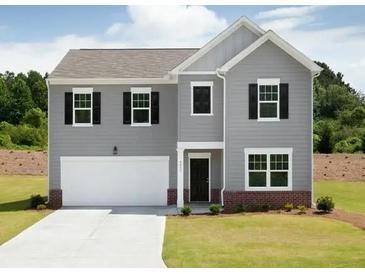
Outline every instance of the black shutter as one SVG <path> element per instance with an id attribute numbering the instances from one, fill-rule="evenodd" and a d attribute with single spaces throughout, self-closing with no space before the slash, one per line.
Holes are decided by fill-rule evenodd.
<path id="1" fill-rule="evenodd" d="M 131 124 L 131 92 L 123 92 L 123 124 Z"/>
<path id="2" fill-rule="evenodd" d="M 258 117 L 258 95 L 257 84 L 249 84 L 249 119 L 257 119 Z"/>
<path id="3" fill-rule="evenodd" d="M 65 124 L 73 124 L 73 93 L 71 92 L 65 92 L 65 100 L 64 104 L 65 108 Z"/>
<path id="4" fill-rule="evenodd" d="M 280 119 L 288 119 L 289 101 L 289 97 L 288 99 L 289 94 L 288 93 L 289 89 L 289 85 L 287 83 L 284 83 L 280 84 Z"/>
<path id="5" fill-rule="evenodd" d="M 93 124 L 100 124 L 101 122 L 101 93 L 99 92 L 93 92 Z"/>
<path id="6" fill-rule="evenodd" d="M 159 92 L 151 92 L 151 124 L 159 124 Z"/>

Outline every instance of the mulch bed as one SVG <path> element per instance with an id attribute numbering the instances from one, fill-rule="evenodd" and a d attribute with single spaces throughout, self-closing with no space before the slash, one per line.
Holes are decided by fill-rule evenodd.
<path id="1" fill-rule="evenodd" d="M 330 180 L 353 181 L 365 181 L 365 154 L 314 154 L 314 180 Z"/>
<path id="2" fill-rule="evenodd" d="M 47 152 L 26 151 L 0 150 L 0 175 L 47 175 L 48 171 L 47 166 Z"/>

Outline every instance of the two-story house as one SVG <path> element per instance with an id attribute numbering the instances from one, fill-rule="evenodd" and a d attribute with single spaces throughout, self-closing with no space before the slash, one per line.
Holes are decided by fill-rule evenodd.
<path id="1" fill-rule="evenodd" d="M 312 201 L 312 91 L 313 79 L 322 70 L 315 63 L 281 38 L 271 30 L 265 31 L 243 16 L 200 49 L 185 48 L 135 49 L 90 49 L 70 50 L 47 79 L 49 90 L 49 199 L 52 207 L 69 206 L 151 205 L 158 206 L 176 204 L 180 207 L 187 203 L 200 202 L 222 203 L 227 211 L 231 211 L 239 204 L 268 204 L 277 208 L 288 202 L 310 206 Z"/>

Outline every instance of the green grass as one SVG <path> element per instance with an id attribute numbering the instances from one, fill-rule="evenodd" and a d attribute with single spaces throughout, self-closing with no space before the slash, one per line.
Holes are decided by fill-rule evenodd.
<path id="1" fill-rule="evenodd" d="M 338 221 L 317 217 L 286 215 L 266 215 L 234 215 L 227 217 L 168 217 L 166 227 L 163 255 L 165 263 L 170 267 L 365 267 L 365 232 L 346 223 Z"/>
<path id="2" fill-rule="evenodd" d="M 34 210 L 27 210 L 30 206 L 30 196 L 33 194 L 40 194 L 43 196 L 47 196 L 47 178 L 44 176 L 0 176 L 0 245 L 13 237 L 28 227 L 41 219 L 50 213 L 51 210 L 38 211 Z"/>
<path id="3" fill-rule="evenodd" d="M 321 196 L 331 196 L 335 203 L 335 208 L 340 208 L 347 211 L 361 213 L 365 213 L 365 182 L 352 182 L 330 181 L 319 181 L 315 183 L 315 197 L 317 198 Z"/>

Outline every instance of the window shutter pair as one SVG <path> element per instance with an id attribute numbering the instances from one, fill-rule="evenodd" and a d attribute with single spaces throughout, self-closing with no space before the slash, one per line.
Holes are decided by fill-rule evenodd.
<path id="1" fill-rule="evenodd" d="M 131 109 L 132 111 L 131 104 L 131 92 L 123 92 L 123 124 L 131 124 Z M 151 124 L 159 124 L 159 92 L 151 92 Z"/>
<path id="2" fill-rule="evenodd" d="M 286 83 L 281 83 L 280 86 L 280 98 L 279 107 L 280 119 L 288 119 L 289 101 L 289 85 Z M 258 85 L 256 84 L 249 84 L 249 119 L 257 119 L 258 117 Z"/>
<path id="3" fill-rule="evenodd" d="M 93 105 L 92 109 L 93 113 L 92 118 L 93 116 L 93 124 L 100 124 L 101 122 L 101 93 L 99 92 L 93 92 L 92 97 L 93 95 Z M 65 124 L 73 124 L 73 93 L 71 92 L 65 92 Z"/>

